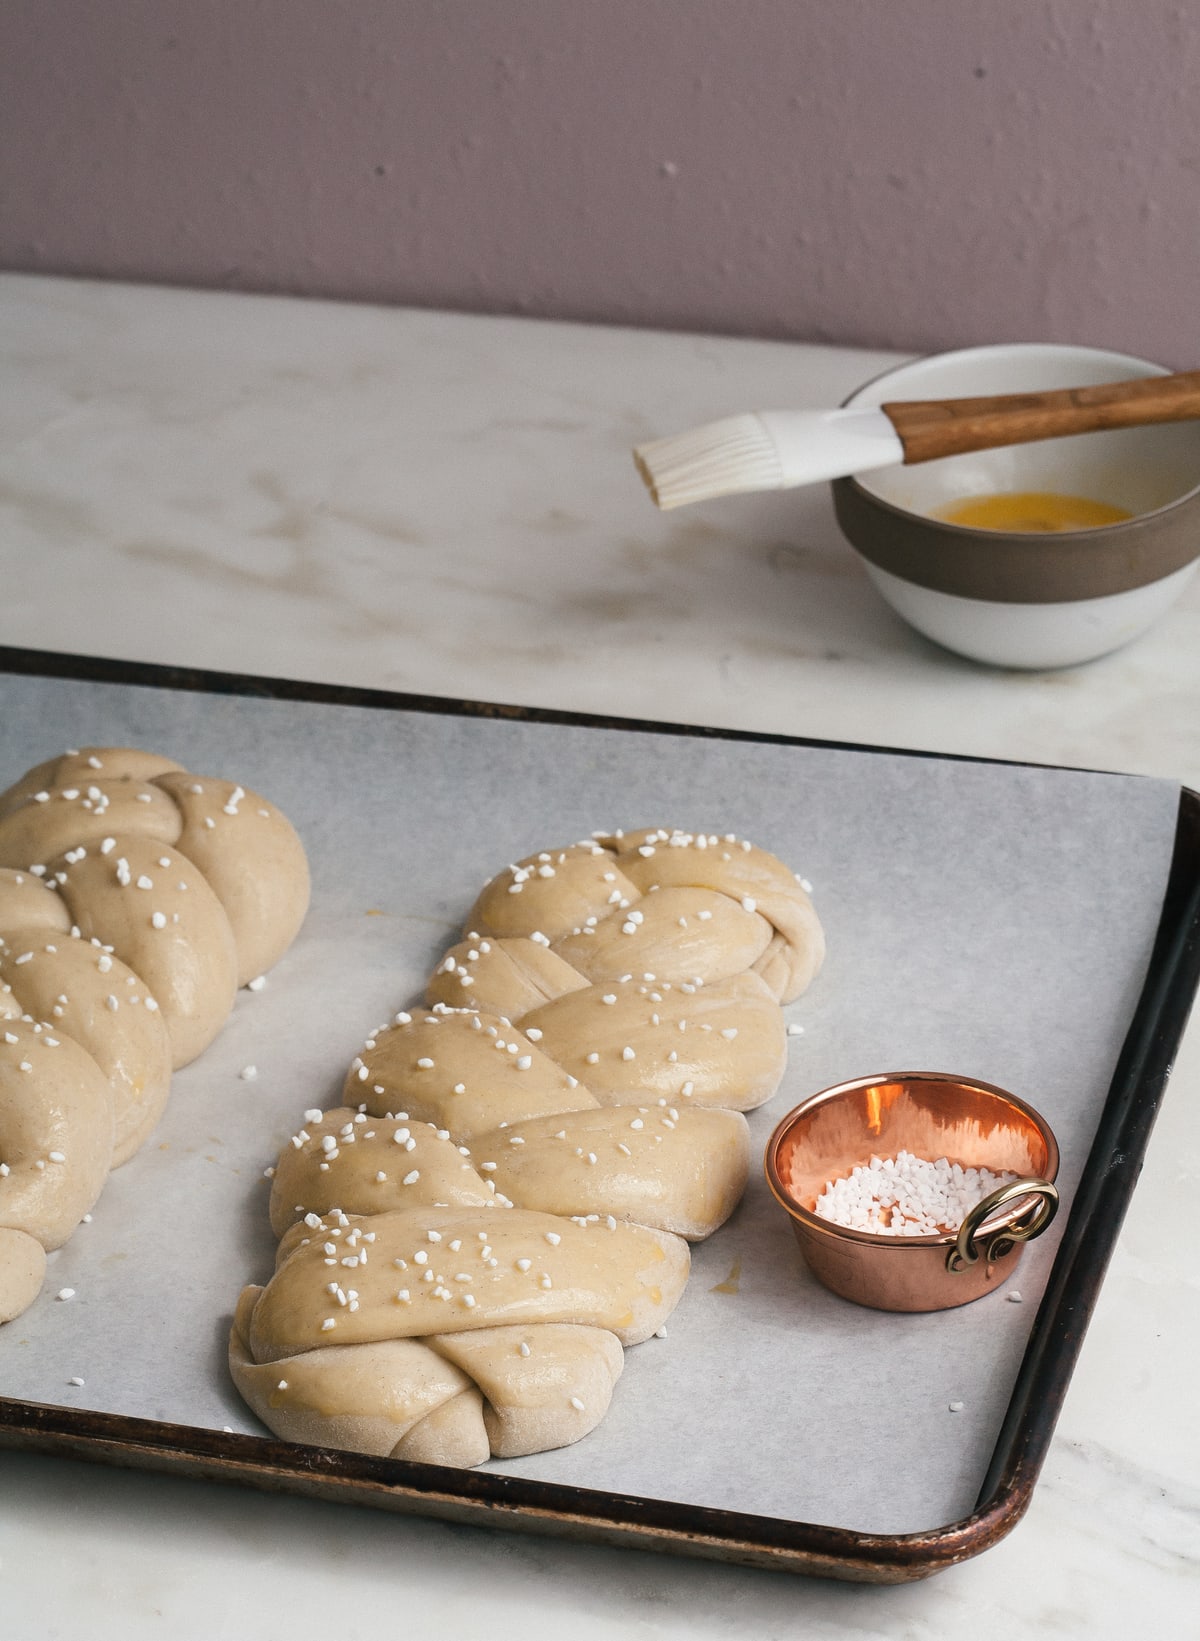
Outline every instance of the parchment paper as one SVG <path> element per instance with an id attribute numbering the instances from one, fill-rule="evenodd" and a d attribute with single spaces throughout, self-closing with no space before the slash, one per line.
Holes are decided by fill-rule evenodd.
<path id="1" fill-rule="evenodd" d="M 224 1350 L 238 1289 L 271 1271 L 265 1170 L 308 1106 L 335 1103 L 344 1070 L 370 1028 L 413 999 L 485 880 L 510 860 L 614 826 L 669 825 L 747 835 L 809 878 L 830 945 L 826 969 L 788 1017 L 803 1024 L 780 1093 L 751 1119 L 755 1158 L 779 1118 L 811 1091 L 851 1077 L 898 1069 L 948 1070 L 1004 1085 L 1046 1114 L 1063 1150 L 1060 1182 L 1068 1208 L 1145 971 L 1170 859 L 1179 787 L 1166 781 L 824 748 L 803 748 L 13 677 L 0 678 L 0 787 L 67 744 L 137 744 L 267 793 L 301 830 L 314 868 L 314 907 L 298 941 L 259 994 L 242 992 L 225 1032 L 200 1060 L 176 1077 L 167 1117 L 142 1153 L 113 1176 L 88 1224 L 54 1257 L 43 1298 L 0 1336 L 0 1389 L 9 1397 L 263 1434 L 228 1382 Z M 695 1251 L 693 1277 L 665 1337 L 631 1350 L 606 1421 L 579 1445 L 496 1466 L 532 1478 L 874 1532 L 906 1532 L 947 1524 L 972 1510 L 1053 1253 L 1054 1232 L 1030 1247 L 1008 1288 L 965 1308 L 922 1317 L 874 1313 L 831 1296 L 813 1282 L 756 1166 L 747 1196 L 731 1223 Z"/>

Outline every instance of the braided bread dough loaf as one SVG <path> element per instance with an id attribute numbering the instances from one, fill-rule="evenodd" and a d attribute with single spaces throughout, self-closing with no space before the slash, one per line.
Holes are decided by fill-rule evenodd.
<path id="1" fill-rule="evenodd" d="M 243 1291 L 230 1342 L 230 1371 L 244 1399 L 277 1435 L 372 1453 L 464 1466 L 563 1445 L 588 1434 L 605 1414 L 627 1348 L 658 1330 L 682 1294 L 689 1266 L 687 1242 L 710 1236 L 738 1205 L 749 1170 L 748 1111 L 772 1096 L 786 1065 L 786 1033 L 778 998 L 796 996 L 820 967 L 824 942 L 805 887 L 773 857 L 737 840 L 655 830 L 613 836 L 529 857 L 490 882 L 476 903 L 467 929 L 430 976 L 425 1007 L 405 1010 L 371 1034 L 348 1071 L 339 1108 L 309 1112 L 276 1164 L 269 1213 L 280 1242 L 276 1272 L 266 1286 Z"/>
<path id="2" fill-rule="evenodd" d="M 309 880 L 303 846 L 288 822 L 270 802 L 232 782 L 191 775 L 170 759 L 129 748 L 82 748 L 38 766 L 0 796 L 0 1004 L 20 1075 L 0 1078 L 0 1322 L 20 1314 L 41 1289 L 47 1251 L 60 1245 L 97 1198 L 110 1169 L 130 1158 L 158 1123 L 168 1097 L 171 1072 L 200 1054 L 227 1019 L 237 988 L 272 965 L 292 941 L 308 906 Z"/>

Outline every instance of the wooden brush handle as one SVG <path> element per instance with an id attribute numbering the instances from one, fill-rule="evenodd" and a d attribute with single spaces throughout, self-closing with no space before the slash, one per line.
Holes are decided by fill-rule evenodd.
<path id="1" fill-rule="evenodd" d="M 971 451 L 1095 431 L 1200 418 L 1200 370 L 1101 385 L 1029 393 L 959 399 L 884 403 L 881 407 L 894 426 L 904 448 L 904 462 L 910 464 Z"/>

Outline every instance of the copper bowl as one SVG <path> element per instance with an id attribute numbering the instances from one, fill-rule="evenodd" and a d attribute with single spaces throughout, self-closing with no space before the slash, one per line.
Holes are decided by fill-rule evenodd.
<path id="1" fill-rule="evenodd" d="M 1059 1164 L 1058 1146 L 1046 1121 L 1023 1101 L 994 1085 L 943 1073 L 903 1072 L 861 1078 L 820 1091 L 799 1105 L 780 1122 L 766 1147 L 765 1168 L 769 1188 L 787 1213 L 810 1270 L 829 1290 L 867 1307 L 900 1312 L 933 1311 L 968 1303 L 1000 1286 L 1016 1268 L 1023 1243 L 1042 1233 L 1054 1216 L 1059 1199 L 1053 1183 Z M 956 1232 L 924 1236 L 890 1235 L 849 1229 L 817 1216 L 814 1205 L 826 1186 L 874 1157 L 894 1157 L 902 1150 L 921 1158 L 1016 1174 L 1018 1178 L 993 1192 L 968 1214 Z"/>

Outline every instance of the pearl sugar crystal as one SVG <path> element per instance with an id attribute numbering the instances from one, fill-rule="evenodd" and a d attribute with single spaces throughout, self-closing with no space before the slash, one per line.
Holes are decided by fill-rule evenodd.
<path id="1" fill-rule="evenodd" d="M 957 1232 L 966 1214 L 989 1194 L 1019 1176 L 1011 1172 L 994 1173 L 985 1168 L 965 1168 L 944 1158 L 932 1162 L 901 1150 L 894 1158 L 882 1159 L 873 1155 L 868 1163 L 856 1166 L 848 1177 L 829 1182 L 814 1206 L 815 1215 L 834 1224 L 859 1231 L 885 1235 L 930 1236 Z"/>

